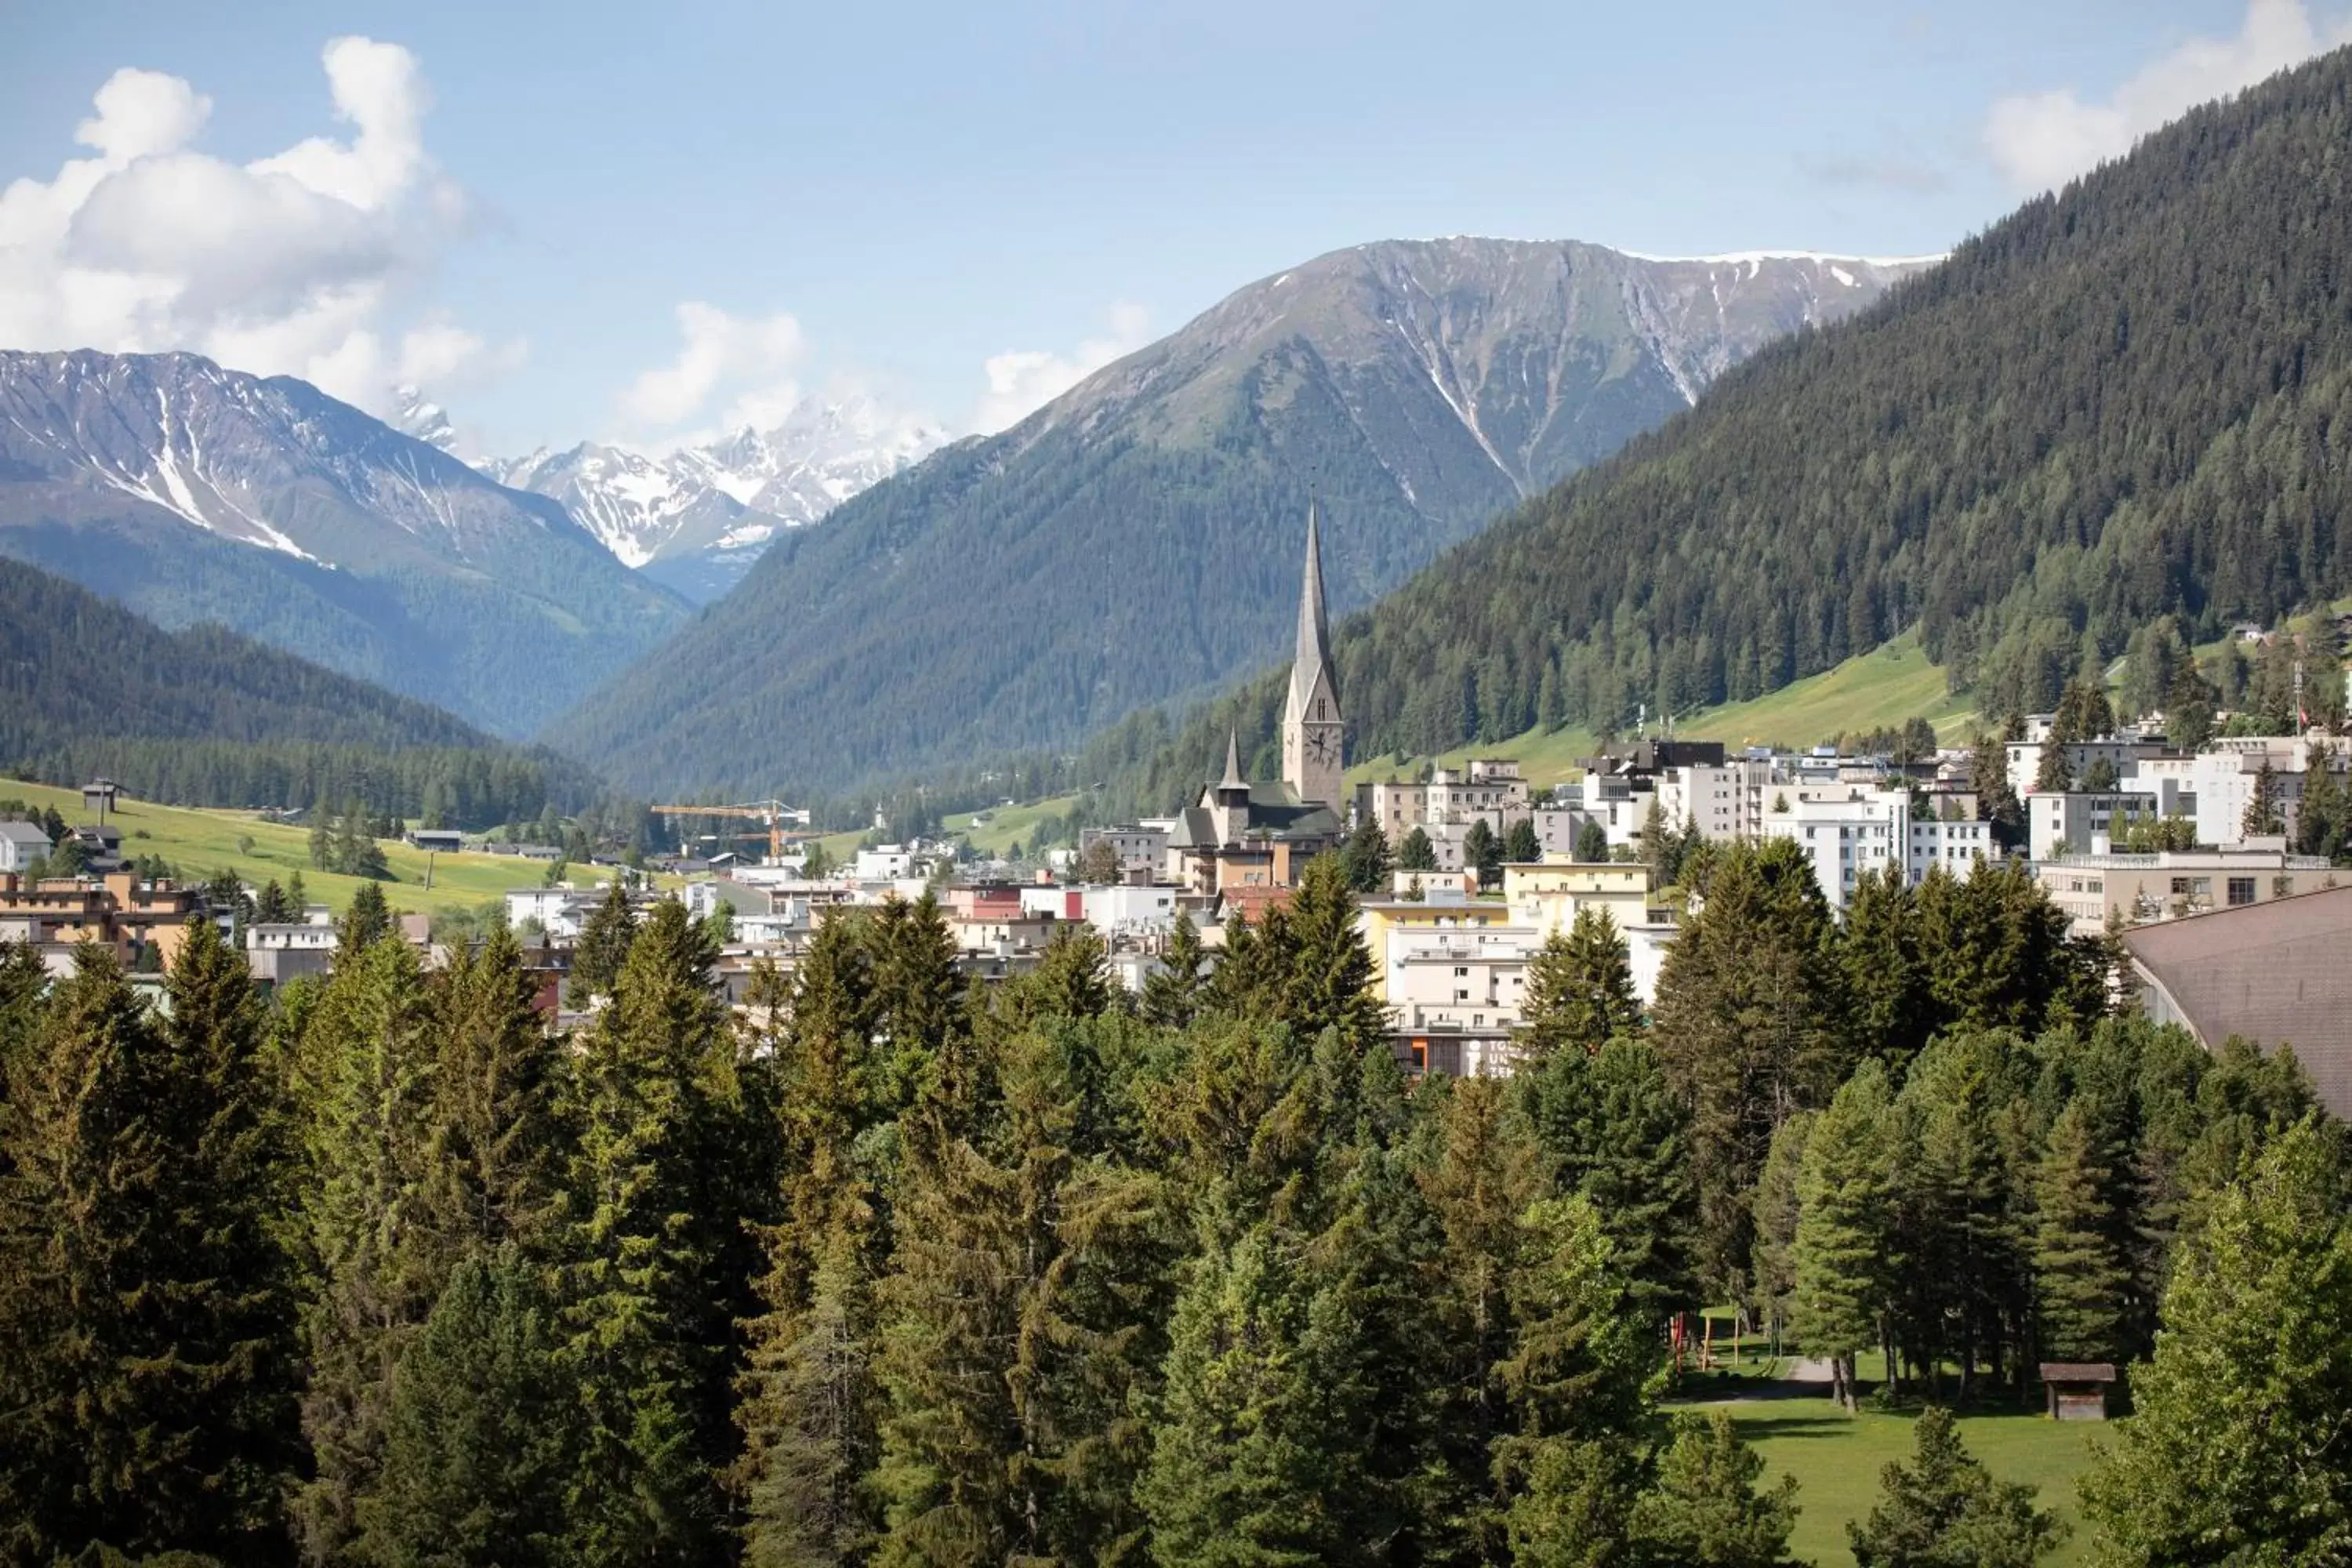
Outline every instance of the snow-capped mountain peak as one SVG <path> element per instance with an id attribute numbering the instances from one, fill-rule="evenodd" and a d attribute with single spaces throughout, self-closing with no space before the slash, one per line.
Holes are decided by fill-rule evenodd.
<path id="1" fill-rule="evenodd" d="M 722 595 L 781 531 L 818 521 L 838 504 L 944 445 L 945 434 L 928 423 L 891 412 L 868 395 L 858 393 L 834 399 L 803 401 L 777 428 L 762 431 L 747 426 L 727 437 L 659 452 L 618 444 L 593 443 L 477 464 L 500 483 L 545 494 L 558 500 L 618 559 L 698 601 Z"/>

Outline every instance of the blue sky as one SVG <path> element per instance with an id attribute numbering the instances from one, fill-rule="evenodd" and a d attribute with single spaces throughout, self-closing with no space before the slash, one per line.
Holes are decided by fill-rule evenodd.
<path id="1" fill-rule="evenodd" d="M 1771 247 L 1888 255 L 1937 251 L 2165 116 L 2342 37 L 2342 6 L 2290 0 L 1906 5 L 1231 3 L 833 5 L 244 3 L 232 6 L 0 1 L 0 181 L 34 182 L 0 196 L 0 347 L 203 348 L 257 370 L 302 372 L 362 402 L 404 374 L 425 382 L 484 451 L 595 436 L 669 440 L 841 384 L 862 384 L 956 431 L 999 423 L 1119 349 L 1173 328 L 1235 287 L 1325 250 L 1370 238 L 1456 233 L 1581 238 L 1669 255 Z M 92 98 L 123 67 L 147 71 L 100 110 Z M 337 37 L 397 47 L 323 59 Z"/>

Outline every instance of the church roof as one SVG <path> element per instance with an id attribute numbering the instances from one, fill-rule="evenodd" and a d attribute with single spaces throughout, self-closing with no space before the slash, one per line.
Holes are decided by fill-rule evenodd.
<path id="1" fill-rule="evenodd" d="M 1337 813 L 1328 805 L 1304 801 L 1290 784 L 1277 782 L 1254 782 L 1247 784 L 1249 795 L 1244 833 L 1248 837 L 1293 840 L 1338 837 L 1343 829 Z M 1225 842 L 1218 836 L 1215 815 L 1208 803 L 1213 802 L 1220 785 L 1212 782 L 1202 790 L 1201 803 L 1180 813 L 1170 840 L 1171 847 L 1212 847 Z"/>
<path id="2" fill-rule="evenodd" d="M 1336 700 L 1338 690 L 1335 672 L 1330 669 L 1328 622 L 1319 553 L 1319 517 L 1317 504 L 1310 500 L 1304 573 L 1288 701 L 1292 712 L 1303 711 L 1313 692 L 1318 676 L 1324 678 Z"/>

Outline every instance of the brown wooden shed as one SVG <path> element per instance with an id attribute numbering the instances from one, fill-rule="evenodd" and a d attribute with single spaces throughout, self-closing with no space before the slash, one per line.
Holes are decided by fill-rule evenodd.
<path id="1" fill-rule="evenodd" d="M 2048 1415 L 2053 1420 L 2107 1420 L 2107 1395 L 2117 1376 L 2112 1363 L 2048 1363 L 2040 1364 L 2039 1372 L 2046 1392 Z"/>

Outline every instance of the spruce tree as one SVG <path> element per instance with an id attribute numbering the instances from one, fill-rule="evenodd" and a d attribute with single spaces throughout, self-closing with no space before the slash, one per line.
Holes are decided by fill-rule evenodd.
<path id="1" fill-rule="evenodd" d="M 1874 1060 L 1864 1060 L 1816 1121 L 1805 1147 L 1798 1190 L 1800 1215 L 1790 1253 L 1791 1336 L 1808 1352 L 1832 1362 L 1833 1396 L 1851 1413 L 1857 1405 L 1853 1367 L 1856 1352 L 1878 1343 L 1895 1260 L 1891 1241 L 1896 1154 L 1892 1135 L 1892 1107 L 1883 1070 Z"/>
<path id="2" fill-rule="evenodd" d="M 1475 871 L 1480 891 L 1496 891 L 1501 887 L 1503 857 L 1501 841 L 1482 816 L 1472 823 L 1464 838 L 1463 852 L 1465 868 Z"/>
<path id="3" fill-rule="evenodd" d="M 272 879 L 265 883 L 257 898 L 254 918 L 257 923 L 288 923 L 300 919 L 300 912 L 291 906 L 285 890 L 276 879 Z"/>
<path id="4" fill-rule="evenodd" d="M 1882 1472 L 1882 1498 L 1865 1520 L 1848 1521 L 1847 1535 L 1859 1568 L 2029 1568 L 2063 1538 L 2065 1528 L 2053 1514 L 2033 1508 L 2033 1487 L 1995 1479 L 1964 1447 L 1949 1410 L 1931 1405 L 1915 1422 L 1912 1459 L 1889 1463 Z"/>
<path id="5" fill-rule="evenodd" d="M 1176 1304 L 1150 1457 L 1136 1496 L 1150 1523 L 1152 1558 L 1164 1568 L 1268 1568 L 1350 1563 L 1365 1560 L 1352 1511 L 1362 1491 L 1363 1388 L 1347 1374 L 1359 1326 L 1348 1297 L 1317 1276 L 1297 1237 L 1259 1223 L 1224 1242 L 1209 1237 Z"/>
<path id="6" fill-rule="evenodd" d="M 355 892 L 338 928 L 338 956 L 356 956 L 392 933 L 392 917 L 380 886 L 365 881 Z"/>
<path id="7" fill-rule="evenodd" d="M 1390 847 L 1379 822 L 1369 817 L 1353 830 L 1339 853 L 1349 886 L 1360 895 L 1385 897 L 1389 889 L 1391 858 Z"/>
<path id="8" fill-rule="evenodd" d="M 1532 816 L 1522 816 L 1514 822 L 1505 838 L 1503 854 L 1507 862 L 1523 864 L 1536 863 L 1542 858 L 1542 851 Z"/>
<path id="9" fill-rule="evenodd" d="M 1579 909 L 1567 932 L 1550 935 L 1529 964 L 1517 1040 L 1523 1056 L 1538 1063 L 1566 1050 L 1593 1056 L 1609 1039 L 1640 1027 L 1643 1011 L 1632 978 L 1629 947 L 1608 911 L 1589 906 Z"/>
<path id="10" fill-rule="evenodd" d="M 302 1325 L 310 1377 L 302 1397 L 302 1424 L 312 1455 L 312 1472 L 297 1493 L 296 1509 L 303 1555 L 312 1565 L 351 1563 L 358 1499 L 374 1484 L 381 1461 L 391 1373 L 438 1295 L 448 1262 L 446 1246 L 425 1220 L 425 1163 L 437 1053 L 436 1022 L 415 954 L 405 943 L 380 942 L 341 963 L 306 1026 L 301 1047 L 310 1100 L 307 1135 L 310 1185 L 305 1216 L 310 1260 L 317 1280 Z"/>
<path id="11" fill-rule="evenodd" d="M 610 994 L 627 960 L 638 927 L 628 897 L 625 877 L 616 873 L 608 884 L 604 898 L 583 923 L 566 984 L 566 1000 L 573 1008 L 585 1008 L 595 996 Z"/>
<path id="12" fill-rule="evenodd" d="M 462 948 L 434 983 L 440 1048 L 425 1163 L 432 1220 L 457 1256 L 487 1257 L 509 1243 L 543 1261 L 553 1244 L 568 1152 L 561 1102 L 564 1092 L 566 1054 L 533 1005 L 536 984 L 523 968 L 521 951 L 511 931 L 500 924 L 477 953 Z"/>
<path id="13" fill-rule="evenodd" d="M 1396 868 L 1404 871 L 1433 871 L 1439 868 L 1433 846 L 1423 827 L 1417 825 L 1405 835 L 1399 846 L 1396 858 Z"/>
<path id="14" fill-rule="evenodd" d="M 1359 931 L 1357 901 L 1346 885 L 1335 857 L 1325 855 L 1308 863 L 1281 921 L 1289 947 L 1286 981 L 1279 983 L 1276 1014 L 1307 1040 L 1336 1027 L 1351 1048 L 1359 1052 L 1385 1047 L 1387 1021 L 1383 1007 L 1370 994 L 1373 962 Z"/>
<path id="15" fill-rule="evenodd" d="M 970 1028 L 954 942 L 934 897 L 928 890 L 913 904 L 893 897 L 874 911 L 861 929 L 867 957 L 878 1088 L 893 1109 L 901 1109 L 944 1072 L 953 1074 L 952 1061 Z M 1046 963 L 1058 962 L 1049 951 Z"/>
<path id="16" fill-rule="evenodd" d="M 1148 1022 L 1162 1027 L 1181 1029 L 1189 1026 L 1200 1009 L 1203 983 L 1202 969 L 1205 956 L 1197 928 L 1187 910 L 1178 910 L 1159 967 L 1147 978 L 1140 1000 L 1139 1014 Z"/>
<path id="17" fill-rule="evenodd" d="M 559 1339 L 535 1270 L 510 1249 L 458 1263 L 425 1322 L 391 1374 L 381 1471 L 357 1508 L 356 1561 L 386 1568 L 548 1568 L 565 1561 L 562 1548 L 574 1405 Z"/>
<path id="18" fill-rule="evenodd" d="M 331 815 L 325 796 L 321 794 L 310 810 L 307 846 L 310 864 L 313 869 L 323 871 L 336 869 L 336 844 Z"/>
<path id="19" fill-rule="evenodd" d="M 1839 961 L 1843 974 L 1854 1038 L 1860 1050 L 1878 1057 L 1898 1074 L 1927 1042 L 1930 1023 L 1930 1003 L 1917 950 L 1917 901 L 1900 861 L 1892 861 L 1882 870 L 1857 877 L 1840 934 Z"/>
<path id="20" fill-rule="evenodd" d="M 338 822 L 331 852 L 334 870 L 348 876 L 364 876 L 362 846 L 366 839 L 364 808 L 356 798 L 346 800 Z"/>
<path id="21" fill-rule="evenodd" d="M 1804 1154 L 1819 1112 L 1802 1111 L 1790 1117 L 1776 1133 L 1750 1204 L 1756 1237 L 1753 1254 L 1753 1285 L 1764 1311 L 1765 1328 L 1777 1354 L 1781 1343 L 1795 1288 L 1795 1238 L 1802 1212 L 1800 1193 Z"/>
<path id="22" fill-rule="evenodd" d="M 1638 1321 L 1655 1327 L 1696 1301 L 1694 1262 L 1699 1220 L 1697 1196 L 1690 1168 L 1687 1118 L 1672 1096 L 1658 1055 L 1645 1040 L 1620 1036 L 1604 1046 L 1590 1066 L 1588 1116 L 1579 1134 L 1575 1189 L 1595 1205 L 1614 1245 L 1614 1267 L 1626 1281 L 1627 1310 Z"/>
<path id="23" fill-rule="evenodd" d="M 2278 790 L 2275 772 L 2266 752 L 2255 773 L 2240 825 L 2242 837 L 2247 838 L 2276 835 L 2284 831 L 2278 805 Z"/>
<path id="24" fill-rule="evenodd" d="M 83 945 L 1 1110 L 10 1168 L 0 1180 L 0 1556 L 29 1564 L 113 1551 L 135 1558 L 177 1552 L 264 1563 L 284 1557 L 278 1485 L 293 1450 L 290 1273 L 268 1224 L 278 1124 L 251 1055 L 257 1032 L 248 988 L 234 952 L 206 926 L 170 982 L 188 1014 L 167 1032 L 146 1015 L 108 948 Z"/>
<path id="25" fill-rule="evenodd" d="M 1674 1416 L 1671 1441 L 1659 1458 L 1652 1484 L 1634 1505 L 1630 1521 L 1632 1562 L 1644 1568 L 1777 1568 L 1789 1562 L 1787 1545 L 1796 1514 L 1796 1480 L 1785 1475 L 1775 1488 L 1759 1489 L 1764 1459 L 1741 1440 L 1729 1413 L 1718 1407 L 1704 1415 L 1684 1414 Z"/>
<path id="26" fill-rule="evenodd" d="M 1589 818 L 1577 831 L 1572 858 L 1579 862 L 1591 863 L 1605 862 L 1610 858 L 1610 848 L 1606 829 L 1597 818 Z"/>
<path id="27" fill-rule="evenodd" d="M 715 1472 L 734 1458 L 730 1395 L 736 1372 L 734 1320 L 750 1314 L 749 1280 L 730 1279 L 727 1263 L 742 1235 L 727 1173 L 713 1162 L 732 1145 L 717 1068 L 733 1059 L 732 1044 L 710 987 L 709 955 L 698 927 L 671 898 L 661 902 L 630 946 L 607 1006 L 585 1037 L 577 1068 L 577 1135 L 571 1184 L 579 1215 L 569 1239 L 563 1316 L 569 1355 L 578 1371 L 583 1426 L 565 1552 L 590 1568 L 636 1563 L 660 1554 L 693 1559 L 716 1550 L 723 1516 Z"/>
<path id="28" fill-rule="evenodd" d="M 2071 1100 L 2052 1128 L 2035 1178 L 2035 1230 L 2032 1259 L 2041 1351 L 2045 1359 L 2067 1362 L 2119 1362 L 2126 1359 L 2125 1321 L 2130 1287 L 2128 1266 L 2116 1246 L 2122 1222 L 2110 1195 L 2118 1184 L 2116 1173 L 2107 1166 L 2084 1100 Z"/>

